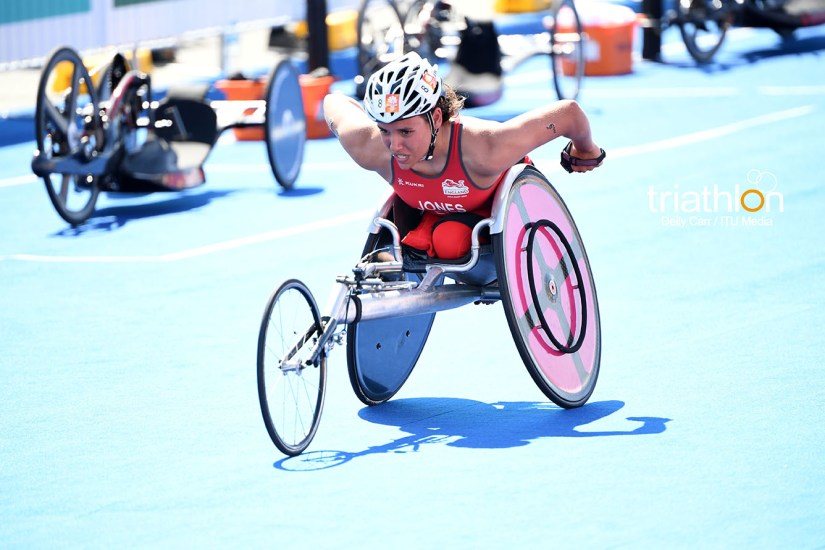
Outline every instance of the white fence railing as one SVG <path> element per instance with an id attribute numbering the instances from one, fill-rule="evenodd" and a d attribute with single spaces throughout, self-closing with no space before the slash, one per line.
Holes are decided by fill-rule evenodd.
<path id="1" fill-rule="evenodd" d="M 234 24 L 257 22 L 264 24 L 304 20 L 307 8 L 305 1 L 285 0 L 66 0 L 46 2 L 33 2 L 29 0 L 1 0 L 0 5 L 0 65 L 36 63 L 58 46 L 69 45 L 80 51 L 114 47 L 150 46 L 154 43 L 175 40 L 190 33 L 220 32 Z M 327 11 L 358 6 L 357 0 L 327 0 Z"/>

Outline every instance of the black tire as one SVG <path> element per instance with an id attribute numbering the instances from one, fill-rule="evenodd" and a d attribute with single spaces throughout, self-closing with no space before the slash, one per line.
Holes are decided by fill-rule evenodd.
<path id="1" fill-rule="evenodd" d="M 285 189 L 291 189 L 299 176 L 304 156 L 307 122 L 303 107 L 302 95 L 298 72 L 289 60 L 285 59 L 277 62 L 270 74 L 266 90 L 265 131 L 265 143 L 271 168 L 276 181 Z"/>
<path id="2" fill-rule="evenodd" d="M 404 19 L 405 52 L 414 51 L 434 64 L 443 61 L 454 61 L 461 41 L 462 30 L 466 27 L 466 20 L 448 3 L 435 0 L 414 0 L 408 7 L 406 13 L 402 14 Z"/>
<path id="3" fill-rule="evenodd" d="M 430 23 L 430 15 L 429 10 L 433 7 L 428 0 L 414 0 L 409 6 L 405 14 L 402 14 L 404 19 L 405 51 L 416 51 L 422 57 L 434 62 L 436 53 L 440 45 L 440 37 Z"/>
<path id="4" fill-rule="evenodd" d="M 131 66 L 127 59 L 120 53 L 116 53 L 113 57 L 111 62 L 104 67 L 100 72 L 97 88 L 98 99 L 102 102 L 110 100 L 113 92 L 125 74 L 131 70 Z"/>
<path id="5" fill-rule="evenodd" d="M 326 357 L 323 351 L 313 365 L 304 365 L 306 353 L 322 330 L 322 324 L 318 307 L 309 289 L 300 281 L 292 279 L 283 283 L 271 296 L 264 311 L 259 334 L 257 356 L 257 383 L 259 400 L 263 418 L 269 436 L 280 451 L 290 456 L 296 456 L 306 449 L 317 432 L 323 407 L 326 387 Z"/>
<path id="6" fill-rule="evenodd" d="M 553 23 L 549 31 L 550 55 L 553 82 L 558 99 L 577 99 L 581 89 L 585 66 L 585 43 L 586 37 L 575 4 L 573 0 L 563 0 L 554 10 L 552 19 Z"/>
<path id="7" fill-rule="evenodd" d="M 357 22 L 357 38 L 358 44 L 357 65 L 358 75 L 365 80 L 373 73 L 391 61 L 403 55 L 406 47 L 406 37 L 402 17 L 394 0 L 362 0 L 359 8 Z"/>
<path id="8" fill-rule="evenodd" d="M 676 7 L 677 14 L 676 19 L 684 43 L 689 54 L 698 63 L 703 64 L 710 63 L 723 44 L 727 31 L 734 19 L 733 0 L 676 0 Z"/>
<path id="9" fill-rule="evenodd" d="M 56 160 L 62 157 L 74 157 L 82 161 L 90 160 L 102 150 L 104 138 L 99 103 L 95 87 L 81 58 L 72 48 L 64 47 L 56 49 L 44 67 L 38 87 L 35 118 L 35 127 L 38 155 L 50 160 Z M 67 174 L 51 173 L 42 176 L 51 202 L 61 218 L 74 226 L 82 224 L 93 214 L 100 189 L 99 178 L 91 175 L 81 176 Z M 66 73 L 70 74 L 68 82 L 64 82 Z"/>
<path id="10" fill-rule="evenodd" d="M 492 235 L 503 306 L 511 333 L 524 364 L 535 383 L 548 398 L 561 407 L 570 408 L 581 406 L 589 399 L 595 387 L 600 368 L 601 336 L 598 303 L 590 265 L 578 230 L 569 211 L 560 196 L 541 173 L 527 166 L 516 179 L 499 214 L 504 217 L 501 231 Z"/>

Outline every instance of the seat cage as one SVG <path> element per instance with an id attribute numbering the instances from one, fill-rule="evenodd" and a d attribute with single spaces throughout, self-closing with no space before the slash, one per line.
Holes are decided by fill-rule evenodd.
<path id="1" fill-rule="evenodd" d="M 528 165 L 524 164 L 518 164 L 511 167 L 497 189 L 494 195 L 490 217 L 480 220 L 473 228 L 471 236 L 471 250 L 466 260 L 449 262 L 443 261 L 431 260 L 426 263 L 425 268 L 427 274 L 421 284 L 426 287 L 443 275 L 451 276 L 459 280 L 468 278 L 470 283 L 473 278 L 461 274 L 466 274 L 478 267 L 488 271 L 490 267 L 487 262 L 481 261 L 487 254 L 484 246 L 480 244 L 480 235 L 482 230 L 488 228 L 491 235 L 502 232 L 503 222 L 502 209 L 512 186 L 516 179 Z M 394 243 L 393 252 L 397 261 L 401 262 L 399 242 L 401 237 L 398 226 L 389 219 L 398 200 L 396 195 L 391 189 L 389 194 L 375 213 L 369 228 L 370 233 L 377 234 L 383 229 L 389 230 Z"/>

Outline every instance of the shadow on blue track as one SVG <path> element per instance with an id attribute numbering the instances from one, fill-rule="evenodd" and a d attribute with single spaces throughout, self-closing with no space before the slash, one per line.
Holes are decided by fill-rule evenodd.
<path id="1" fill-rule="evenodd" d="M 283 188 L 278 194 L 279 197 L 290 198 L 296 198 L 310 196 L 326 192 L 324 188 L 314 187 L 309 187 L 305 188 L 295 188 L 287 190 Z"/>
<path id="2" fill-rule="evenodd" d="M 206 206 L 214 200 L 227 197 L 236 191 L 208 191 L 203 193 L 193 194 L 180 194 L 170 195 L 168 199 L 149 201 L 144 203 L 117 205 L 110 205 L 96 210 L 93 215 L 82 226 L 68 227 L 53 234 L 58 237 L 78 237 L 89 233 L 110 232 L 121 228 L 131 221 L 176 214 L 194 210 Z M 109 197 L 131 200 L 145 196 L 156 195 L 158 193 L 144 193 L 142 194 L 110 194 Z"/>
<path id="3" fill-rule="evenodd" d="M 658 434 L 664 432 L 670 419 L 658 417 L 629 417 L 625 420 L 640 424 L 628 430 L 580 430 L 583 426 L 608 417 L 624 407 L 624 402 L 615 400 L 590 403 L 577 409 L 563 409 L 549 403 L 507 402 L 488 403 L 456 398 L 417 398 L 392 401 L 379 406 L 363 408 L 359 413 L 360 418 L 373 423 L 397 427 L 411 435 L 357 452 L 333 451 L 313 451 L 276 462 L 273 467 L 281 470 L 298 471 L 318 470 L 338 466 L 358 457 L 376 454 L 417 451 L 421 445 L 438 443 L 454 447 L 485 449 L 500 449 L 524 446 L 535 440 L 552 437 L 599 437 Z"/>
<path id="4" fill-rule="evenodd" d="M 657 63 L 666 68 L 683 69 L 691 70 L 710 75 L 727 72 L 738 68 L 752 65 L 762 60 L 818 53 L 825 50 L 825 36 L 816 36 L 784 39 L 776 34 L 776 47 L 762 48 L 748 51 L 726 52 L 724 43 L 720 52 L 710 63 L 698 64 L 692 59 L 687 57 L 682 60 L 664 60 Z"/>
<path id="5" fill-rule="evenodd" d="M 208 191 L 190 194 L 174 192 L 168 193 L 162 191 L 145 193 L 107 193 L 108 205 L 95 211 L 93 215 L 82 225 L 74 227 L 68 227 L 53 234 L 58 237 L 76 237 L 91 233 L 110 232 L 121 228 L 133 221 L 182 213 L 205 207 L 213 201 L 244 191 L 235 190 Z M 286 190 L 281 189 L 277 196 L 285 199 L 305 197 L 326 192 L 323 188 L 311 187 Z M 156 196 L 164 196 L 169 198 L 158 200 L 149 199 L 145 201 L 119 205 L 114 202 L 118 200 L 133 201 Z"/>
<path id="6" fill-rule="evenodd" d="M 767 48 L 744 53 L 743 56 L 749 63 L 755 63 L 761 60 L 785 56 L 820 52 L 825 50 L 825 36 L 806 37 L 808 38 L 783 40 L 778 48 Z"/>

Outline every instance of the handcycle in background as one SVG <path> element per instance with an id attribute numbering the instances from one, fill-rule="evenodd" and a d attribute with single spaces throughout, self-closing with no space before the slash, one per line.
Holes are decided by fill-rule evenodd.
<path id="1" fill-rule="evenodd" d="M 663 0 L 651 0 L 642 6 L 651 13 L 640 14 L 639 22 L 645 29 L 645 40 L 655 40 L 657 45 L 662 32 L 672 26 L 678 27 L 687 51 L 696 62 L 701 64 L 710 63 L 723 44 L 728 30 L 733 27 L 770 28 L 784 40 L 792 40 L 795 31 L 799 28 L 825 24 L 825 0 L 675 0 L 673 5 L 664 6 Z"/>
<path id="2" fill-rule="evenodd" d="M 170 89 L 162 100 L 153 100 L 150 75 L 133 69 L 121 53 L 114 54 L 110 62 L 89 71 L 76 51 L 62 46 L 53 52 L 43 69 L 38 87 L 35 120 L 37 148 L 32 161 L 32 171 L 44 180 L 49 197 L 58 214 L 71 225 L 82 225 L 93 213 L 100 192 L 140 193 L 188 189 L 205 183 L 203 165 L 221 133 L 230 128 L 263 127 L 267 154 L 274 177 L 283 188 L 290 189 L 298 177 L 303 160 L 306 126 L 298 74 L 287 58 L 277 62 L 269 75 L 264 99 L 251 101 L 207 100 L 208 85 L 191 85 Z"/>
<path id="3" fill-rule="evenodd" d="M 358 51 L 358 80 L 365 80 L 380 67 L 410 51 L 415 51 L 432 62 L 453 61 L 461 42 L 461 34 L 467 28 L 468 18 L 446 0 L 361 0 L 357 21 Z M 528 35 L 499 35 L 498 39 L 508 70 L 536 55 L 547 55 L 549 59 L 554 88 L 559 99 L 577 99 L 584 76 L 586 37 L 574 0 L 552 0 L 548 10 L 528 15 L 534 19 L 541 18 L 541 28 L 538 33 L 532 24 Z M 517 16 L 501 15 L 501 21 Z"/>
<path id="4" fill-rule="evenodd" d="M 550 400 L 564 408 L 581 407 L 594 391 L 600 367 L 601 343 L 599 308 L 592 274 L 580 233 L 566 205 L 548 180 L 531 165 L 520 164 L 512 168 L 496 192 L 490 217 L 479 222 L 473 229 L 471 252 L 459 262 L 416 259 L 401 253 L 400 236 L 417 224 L 420 214 L 391 195 L 378 209 L 370 227 L 362 255 L 350 275 L 337 276 L 326 310 L 322 312 L 311 292 L 301 280 L 291 279 L 278 286 L 267 301 L 259 330 L 257 354 L 257 388 L 263 420 L 271 440 L 281 452 L 294 457 L 307 449 L 318 428 L 325 400 L 328 356 L 334 346 L 345 346 L 350 384 L 359 401 L 371 407 L 391 399 L 408 379 L 426 343 L 437 312 L 468 305 L 502 303 L 511 334 L 523 362 L 535 383 Z M 391 262 L 378 257 L 382 251 L 392 253 Z M 489 235 L 489 244 L 482 244 L 484 236 Z"/>

